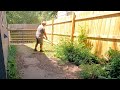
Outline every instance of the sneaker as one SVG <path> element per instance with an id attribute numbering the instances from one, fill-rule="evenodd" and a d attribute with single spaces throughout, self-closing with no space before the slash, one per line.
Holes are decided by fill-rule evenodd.
<path id="1" fill-rule="evenodd" d="M 40 52 L 45 52 L 42 50 L 40 50 Z"/>

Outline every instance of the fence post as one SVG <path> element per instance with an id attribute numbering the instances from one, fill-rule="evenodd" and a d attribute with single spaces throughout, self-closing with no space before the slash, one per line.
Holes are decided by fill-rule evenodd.
<path id="1" fill-rule="evenodd" d="M 52 43 L 51 43 L 53 47 L 53 39 L 54 27 L 54 17 L 52 20 L 52 28 L 51 39 Z"/>
<path id="2" fill-rule="evenodd" d="M 71 42 L 75 41 L 74 40 L 74 36 L 75 26 L 75 20 L 76 16 L 74 12 L 73 14 L 72 21 L 72 29 L 71 38 Z"/>
<path id="3" fill-rule="evenodd" d="M 9 46 L 10 48 L 11 37 L 10 30 L 8 30 L 8 31 L 9 40 L 8 38 Z"/>
<path id="4" fill-rule="evenodd" d="M 7 68 L 6 60 L 6 56 L 7 58 L 5 51 L 4 53 L 5 49 L 6 46 L 3 45 L 7 44 L 3 41 L 5 41 L 4 36 L 4 21 L 3 23 L 5 15 L 4 12 L 6 11 L 0 11 L 0 79 L 7 79 L 7 72 L 6 68 L 7 70 L 6 66 Z"/>

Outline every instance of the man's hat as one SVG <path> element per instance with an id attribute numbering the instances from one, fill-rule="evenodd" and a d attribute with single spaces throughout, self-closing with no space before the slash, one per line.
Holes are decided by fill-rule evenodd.
<path id="1" fill-rule="evenodd" d="M 42 21 L 42 24 L 46 24 L 46 21 Z"/>

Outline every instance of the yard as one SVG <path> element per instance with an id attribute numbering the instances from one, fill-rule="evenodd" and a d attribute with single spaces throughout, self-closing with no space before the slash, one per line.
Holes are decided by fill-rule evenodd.
<path id="1" fill-rule="evenodd" d="M 43 53 L 38 51 L 36 52 L 32 49 L 34 49 L 34 45 L 36 45 L 34 43 L 22 45 L 15 45 L 17 52 L 16 56 L 17 70 L 19 73 L 20 78 L 23 79 L 77 79 L 78 77 L 78 73 L 77 73 L 80 69 L 76 66 L 70 63 L 65 63 L 67 64 L 61 63 L 59 59 L 54 57 L 54 47 L 49 44 L 44 42 L 44 51 Z M 39 51 L 39 46 L 38 49 Z"/>
<path id="2" fill-rule="evenodd" d="M 120 39 L 119 35 L 120 27 L 120 12 L 118 11 L 113 12 L 113 11 L 89 11 L 85 12 L 79 13 L 74 13 L 71 15 L 55 19 L 50 20 L 50 16 L 45 29 L 45 30 L 49 39 L 49 41 L 56 44 L 52 46 L 49 42 L 44 42 L 44 44 L 43 48 L 44 52 L 39 52 L 39 45 L 38 47 L 38 51 L 36 52 L 34 51 L 35 41 L 35 33 L 36 29 L 38 26 L 38 24 L 10 24 L 8 25 L 9 31 L 8 31 L 10 36 L 9 39 L 11 47 L 14 47 L 14 49 L 9 50 L 9 54 L 14 56 L 9 58 L 8 63 L 8 76 L 12 79 L 16 78 L 27 79 L 120 79 L 120 47 L 119 49 L 120 43 Z M 46 12 L 40 13 L 41 12 L 36 12 L 37 17 L 39 17 L 39 15 L 43 15 L 40 17 L 44 17 Z M 10 12 L 17 15 L 16 16 L 21 13 L 22 14 L 21 12 L 17 13 L 18 12 Z M 32 15 L 30 14 L 36 15 L 34 13 L 29 12 L 28 14 Z M 15 22 L 15 21 L 11 19 L 10 22 Z M 54 12 L 48 12 L 47 13 L 51 14 Z M 25 16 L 28 13 L 24 12 Z M 37 23 L 40 20 L 36 19 Z M 15 45 L 11 44 L 15 43 Z M 22 21 L 17 20 L 20 22 Z M 10 53 L 15 52 L 12 54 Z M 23 22 L 26 23 L 26 21 Z"/>

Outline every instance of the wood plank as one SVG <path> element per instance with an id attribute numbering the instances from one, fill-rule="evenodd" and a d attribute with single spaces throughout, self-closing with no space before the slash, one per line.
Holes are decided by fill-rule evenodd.
<path id="1" fill-rule="evenodd" d="M 53 38 L 54 28 L 54 24 L 53 26 L 54 22 L 54 19 L 52 19 L 52 28 L 51 37 L 51 41 L 52 43 L 51 44 L 53 45 Z"/>
<path id="2" fill-rule="evenodd" d="M 72 43 L 74 41 L 74 37 L 75 25 L 75 17 L 76 19 L 75 13 L 73 13 L 72 26 L 72 27 L 71 39 Z"/>

